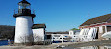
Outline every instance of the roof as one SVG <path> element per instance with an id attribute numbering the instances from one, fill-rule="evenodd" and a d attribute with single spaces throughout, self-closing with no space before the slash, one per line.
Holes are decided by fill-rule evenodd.
<path id="1" fill-rule="evenodd" d="M 44 24 L 34 24 L 32 28 L 33 29 L 42 28 L 46 28 L 46 25 Z"/>
<path id="2" fill-rule="evenodd" d="M 107 15 L 100 16 L 95 18 L 89 19 L 87 21 L 80 25 L 81 26 L 89 25 L 94 24 L 105 22 L 111 23 L 111 14 L 107 14 Z"/>
<path id="3" fill-rule="evenodd" d="M 32 5 L 30 3 L 25 0 L 23 0 L 21 1 L 17 4 L 22 3 L 24 3 Z"/>
<path id="4" fill-rule="evenodd" d="M 69 32 L 46 32 L 46 35 L 57 34 L 69 34 Z"/>

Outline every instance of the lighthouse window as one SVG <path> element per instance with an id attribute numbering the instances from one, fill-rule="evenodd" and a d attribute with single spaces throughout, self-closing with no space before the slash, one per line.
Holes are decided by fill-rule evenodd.
<path id="1" fill-rule="evenodd" d="M 19 9 L 30 9 L 30 5 L 29 4 L 21 3 L 23 4 L 19 4 Z"/>

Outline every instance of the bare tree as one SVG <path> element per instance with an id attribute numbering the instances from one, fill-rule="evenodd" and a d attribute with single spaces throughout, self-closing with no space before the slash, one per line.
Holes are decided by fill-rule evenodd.
<path id="1" fill-rule="evenodd" d="M 33 36 L 34 38 L 34 42 L 41 41 L 44 39 L 39 35 L 36 34 L 36 32 Z"/>
<path id="2" fill-rule="evenodd" d="M 31 34 L 32 35 L 21 36 L 19 37 L 19 41 L 23 43 L 21 44 L 32 43 L 33 41 L 33 35 Z"/>

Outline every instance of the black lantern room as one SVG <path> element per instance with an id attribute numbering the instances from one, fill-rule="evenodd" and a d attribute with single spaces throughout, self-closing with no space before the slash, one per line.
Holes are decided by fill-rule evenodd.
<path id="1" fill-rule="evenodd" d="M 22 1 L 18 3 L 19 7 L 18 9 L 18 13 L 13 15 L 13 17 L 16 17 L 14 18 L 21 16 L 30 16 L 34 18 L 36 15 L 35 14 L 31 14 L 31 7 L 30 6 L 31 4 L 25 0 L 22 0 Z"/>

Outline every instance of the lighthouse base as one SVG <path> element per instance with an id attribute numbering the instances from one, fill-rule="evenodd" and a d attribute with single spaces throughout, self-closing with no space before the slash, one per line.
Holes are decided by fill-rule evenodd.
<path id="1" fill-rule="evenodd" d="M 28 16 L 19 16 L 21 17 L 17 17 L 16 20 L 15 34 L 14 44 L 15 43 L 28 43 L 33 42 L 33 35 L 32 28 L 33 24 L 32 17 Z"/>
<path id="2" fill-rule="evenodd" d="M 26 46 L 32 46 L 33 44 L 33 42 L 28 42 L 26 43 L 14 43 L 14 45 L 19 46 L 25 45 Z"/>

